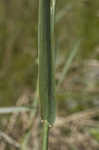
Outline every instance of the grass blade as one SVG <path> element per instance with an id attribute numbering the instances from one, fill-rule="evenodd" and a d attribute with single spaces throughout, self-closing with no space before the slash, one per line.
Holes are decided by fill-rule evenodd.
<path id="1" fill-rule="evenodd" d="M 70 54 L 64 66 L 64 68 L 60 79 L 58 84 L 57 88 L 59 88 L 61 84 L 64 80 L 67 73 L 71 65 L 73 60 L 77 53 L 80 45 L 80 39 L 75 45 L 74 47 L 70 53 Z"/>
<path id="2" fill-rule="evenodd" d="M 6 114 L 13 113 L 17 113 L 22 112 L 31 111 L 31 108 L 27 107 L 4 107 L 0 108 L 0 114 Z"/>

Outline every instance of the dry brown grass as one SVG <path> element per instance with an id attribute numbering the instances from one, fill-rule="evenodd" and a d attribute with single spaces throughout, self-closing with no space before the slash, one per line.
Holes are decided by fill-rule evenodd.
<path id="1" fill-rule="evenodd" d="M 51 129 L 50 133 L 49 144 L 49 150 L 98 150 L 99 148 L 99 144 L 96 140 L 92 138 L 88 132 L 88 128 L 91 127 L 97 127 L 98 129 L 98 121 L 94 119 L 95 117 L 99 115 L 99 109 L 97 108 L 93 108 L 95 109 L 86 110 L 88 111 L 79 112 L 69 116 L 64 117 L 66 118 L 58 117 L 57 117 L 55 126 Z M 7 149 L 13 150 L 17 150 L 15 149 L 21 150 L 20 146 L 16 148 L 16 144 L 14 143 L 15 142 L 18 144 L 20 145 L 22 141 L 22 139 L 27 132 L 31 129 L 31 132 L 28 143 L 28 150 L 38 150 L 40 149 L 40 145 L 37 143 L 40 143 L 40 124 L 41 126 L 39 114 L 37 112 L 36 117 L 33 117 L 33 119 L 32 128 L 31 126 L 29 118 L 30 114 L 28 113 L 21 113 L 19 114 L 13 114 L 12 116 L 5 126 L 6 130 L 4 130 L 4 133 L 11 138 L 14 142 L 11 143 L 5 138 L 3 137 L 1 137 L 0 142 L 0 150 L 9 150 Z M 18 105 L 22 105 L 27 104 L 29 103 L 29 99 L 30 93 L 26 92 L 25 91 L 25 95 L 23 94 L 19 100 L 17 104 Z M 31 96 L 33 96 L 32 93 Z"/>

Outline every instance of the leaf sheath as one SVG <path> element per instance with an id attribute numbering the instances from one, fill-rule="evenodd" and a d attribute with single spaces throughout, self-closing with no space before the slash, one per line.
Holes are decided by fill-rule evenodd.
<path id="1" fill-rule="evenodd" d="M 55 62 L 54 55 L 54 50 L 52 44 L 52 39 L 51 41 L 52 35 L 52 31 L 53 29 L 51 23 L 53 23 L 51 17 L 52 19 L 51 12 L 51 0 L 40 0 L 39 3 L 39 17 L 38 34 L 38 40 L 39 58 L 39 94 L 40 98 L 41 112 L 41 118 L 42 120 L 46 120 L 50 123 L 48 124 L 53 124 L 55 119 L 56 106 L 55 105 L 55 82 L 54 75 L 55 67 L 54 60 Z"/>

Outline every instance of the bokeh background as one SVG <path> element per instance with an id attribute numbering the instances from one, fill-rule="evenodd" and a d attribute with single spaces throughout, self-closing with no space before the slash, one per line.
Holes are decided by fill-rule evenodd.
<path id="1" fill-rule="evenodd" d="M 56 123 L 50 134 L 50 150 L 99 150 L 99 127 L 98 123 L 99 117 L 99 110 L 98 112 L 99 104 L 99 0 L 56 0 L 56 9 L 55 32 L 56 67 L 56 90 L 57 112 L 57 116 Z M 34 105 L 32 112 L 6 115 L 0 115 L 0 150 L 12 150 L 16 149 L 25 150 L 25 149 L 32 150 L 32 149 L 37 150 L 40 148 L 40 140 L 41 126 L 39 114 L 39 107 L 36 97 L 36 87 L 38 72 L 38 51 L 37 47 L 38 15 L 38 0 L 1 0 L 0 3 L 0 107 L 15 106 L 29 106 Z"/>

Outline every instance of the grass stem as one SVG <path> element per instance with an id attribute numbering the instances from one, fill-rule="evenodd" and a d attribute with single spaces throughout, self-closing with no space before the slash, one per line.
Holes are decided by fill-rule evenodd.
<path id="1" fill-rule="evenodd" d="M 48 150 L 48 140 L 49 128 L 49 124 L 47 120 L 45 120 L 43 124 L 43 134 L 42 137 L 43 137 L 42 141 L 43 139 L 42 144 L 42 150 Z"/>

